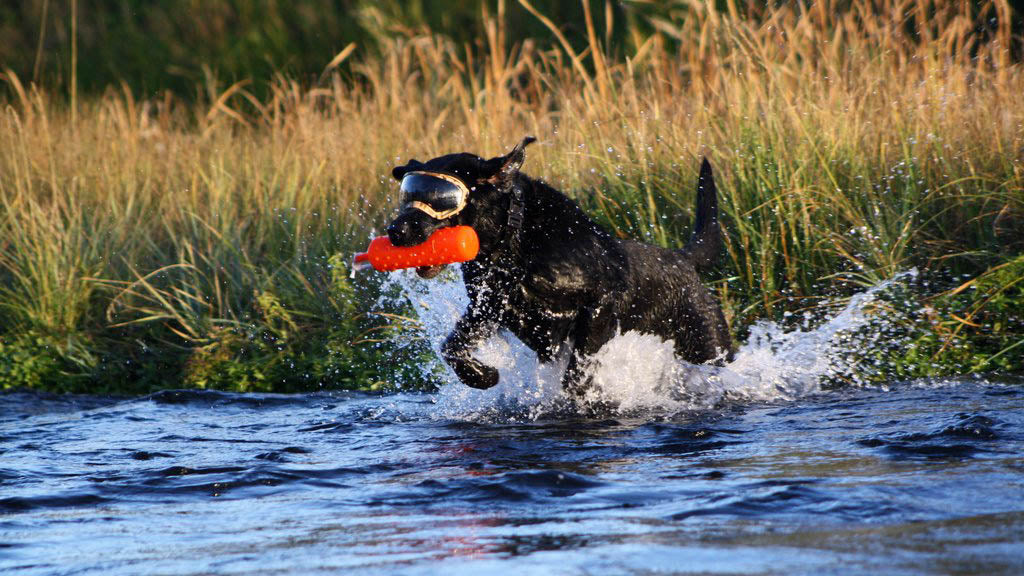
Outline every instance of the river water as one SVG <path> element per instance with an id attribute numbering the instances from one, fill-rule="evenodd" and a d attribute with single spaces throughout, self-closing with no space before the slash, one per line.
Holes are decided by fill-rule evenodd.
<path id="1" fill-rule="evenodd" d="M 129 399 L 8 392 L 0 394 L 0 572 L 31 574 L 309 574 L 323 573 L 476 574 L 499 571 L 529 574 L 718 573 L 815 574 L 1024 573 L 1024 382 L 1006 376 L 821 387 L 836 372 L 849 329 L 871 325 L 871 315 L 862 312 L 875 292 L 869 291 L 821 324 L 791 333 L 770 325 L 757 326 L 733 363 L 720 369 L 690 367 L 671 359 L 670 347 L 642 335 L 622 334 L 595 359 L 595 393 L 603 409 L 584 415 L 574 412 L 557 391 L 558 366 L 542 366 L 508 335 L 490 341 L 479 354 L 501 369 L 503 384 L 482 393 L 451 382 L 435 393 L 266 395 L 177 390 Z M 404 286 L 432 338 L 449 327 L 460 307 L 458 289 L 444 284 Z"/>

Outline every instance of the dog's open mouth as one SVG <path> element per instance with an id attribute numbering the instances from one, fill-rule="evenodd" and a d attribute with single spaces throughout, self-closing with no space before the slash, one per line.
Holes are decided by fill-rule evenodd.
<path id="1" fill-rule="evenodd" d="M 436 276 L 444 269 L 446 265 L 437 265 L 433 266 L 424 266 L 416 268 L 416 272 L 421 278 L 428 279 L 434 278 Z"/>

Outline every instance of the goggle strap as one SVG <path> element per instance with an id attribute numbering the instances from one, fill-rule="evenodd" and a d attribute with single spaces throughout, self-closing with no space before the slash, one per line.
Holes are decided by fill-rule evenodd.
<path id="1" fill-rule="evenodd" d="M 425 171 L 409 171 L 402 177 L 416 174 L 428 176 L 447 181 L 453 184 L 468 193 L 469 191 L 466 185 L 459 178 L 449 174 L 437 172 Z"/>
<path id="2" fill-rule="evenodd" d="M 443 212 L 439 212 L 432 208 L 429 204 L 419 201 L 411 201 L 405 204 L 408 207 L 422 211 L 434 219 L 441 220 L 448 218 L 458 213 L 466 207 L 466 200 L 463 200 L 458 207 Z"/>

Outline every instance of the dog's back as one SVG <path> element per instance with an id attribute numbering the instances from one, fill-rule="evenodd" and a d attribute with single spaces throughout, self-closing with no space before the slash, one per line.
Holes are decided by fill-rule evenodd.
<path id="1" fill-rule="evenodd" d="M 615 301 L 622 333 L 631 330 L 653 333 L 674 341 L 677 355 L 693 363 L 729 359 L 731 337 L 719 304 L 711 293 L 701 282 L 690 254 L 686 251 L 661 248 L 630 241 L 623 241 L 622 245 L 627 261 L 628 288 Z"/>
<path id="2" fill-rule="evenodd" d="M 553 349 L 562 344 L 557 338 L 578 336 L 579 312 L 596 311 L 602 319 L 598 341 L 607 341 L 616 330 L 652 333 L 674 342 L 678 356 L 696 364 L 728 358 L 732 339 L 718 302 L 700 280 L 698 272 L 709 269 L 719 257 L 722 245 L 715 186 L 710 165 L 706 160 L 701 165 L 694 232 L 683 249 L 668 249 L 616 238 L 592 221 L 575 202 L 546 184 L 520 175 L 529 191 L 523 242 L 526 267 L 521 289 L 509 302 L 515 320 L 509 328 L 534 348 Z"/>

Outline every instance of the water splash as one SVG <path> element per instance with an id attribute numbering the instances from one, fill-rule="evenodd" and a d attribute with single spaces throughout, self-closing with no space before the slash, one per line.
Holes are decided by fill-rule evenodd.
<path id="1" fill-rule="evenodd" d="M 671 341 L 632 331 L 618 334 L 590 359 L 593 384 L 584 401 L 584 405 L 610 407 L 618 416 L 703 410 L 734 401 L 759 402 L 790 400 L 822 391 L 822 384 L 838 378 L 857 384 L 865 349 L 899 321 L 892 313 L 879 315 L 876 303 L 884 292 L 917 276 L 913 269 L 849 298 L 840 309 L 818 325 L 788 330 L 773 321 L 761 321 L 752 326 L 746 343 L 741 345 L 732 362 L 724 366 L 694 365 L 676 358 Z M 541 364 L 535 353 L 510 333 L 503 330 L 476 349 L 473 356 L 499 370 L 500 384 L 489 390 L 476 390 L 463 385 L 443 362 L 424 367 L 424 373 L 443 373 L 444 383 L 434 397 L 433 417 L 449 419 L 534 419 L 571 410 L 572 405 L 562 392 L 560 381 L 569 357 Z M 428 282 L 405 270 L 390 274 L 386 299 L 405 298 L 412 305 L 422 325 L 422 331 L 436 352 L 469 303 L 458 269 L 454 269 Z"/>

